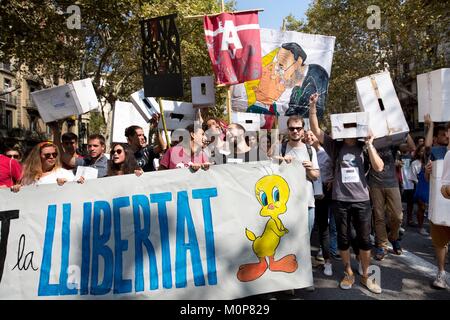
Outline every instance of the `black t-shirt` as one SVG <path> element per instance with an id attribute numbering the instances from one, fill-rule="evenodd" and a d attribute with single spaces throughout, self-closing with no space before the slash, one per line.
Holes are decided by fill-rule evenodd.
<path id="1" fill-rule="evenodd" d="M 159 159 L 159 154 L 155 153 L 153 147 L 154 146 L 149 145 L 139 150 L 134 153 L 138 166 L 143 169 L 144 173 L 145 172 L 155 171 L 155 168 L 153 162 L 154 159 Z"/>

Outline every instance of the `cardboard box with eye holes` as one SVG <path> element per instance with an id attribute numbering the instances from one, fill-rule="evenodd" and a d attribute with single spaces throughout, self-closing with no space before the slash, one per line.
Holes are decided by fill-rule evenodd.
<path id="1" fill-rule="evenodd" d="M 364 138 L 368 136 L 369 132 L 369 113 L 365 112 L 357 112 L 353 113 L 331 114 L 330 117 L 332 129 L 331 132 L 332 138 L 336 140 L 340 140 L 346 138 Z"/>
<path id="2" fill-rule="evenodd" d="M 424 114 L 430 114 L 431 118 L 434 122 L 446 122 L 450 121 L 450 68 L 443 68 L 426 73 L 417 75 L 418 113 L 418 122 L 424 122 Z"/>
<path id="3" fill-rule="evenodd" d="M 192 104 L 196 107 L 210 107 L 215 105 L 215 95 L 214 76 L 203 76 L 201 77 L 191 77 L 191 82 Z"/>
<path id="4" fill-rule="evenodd" d="M 80 115 L 88 112 L 92 110 L 97 110 L 98 106 L 98 101 L 91 79 L 87 78 L 82 80 L 74 81 L 70 83 L 51 88 L 33 92 L 30 95 L 38 110 L 41 118 L 46 123 L 66 118 L 73 115 Z"/>
<path id="5" fill-rule="evenodd" d="M 232 115 L 232 122 L 235 123 L 239 124 L 243 126 L 247 132 L 258 132 L 260 131 L 261 123 L 261 114 L 254 113 L 238 112 L 233 112 Z"/>
<path id="6" fill-rule="evenodd" d="M 131 93 L 130 99 L 133 104 L 137 110 L 147 122 L 149 122 L 154 114 L 158 113 L 159 115 L 160 111 L 159 106 L 155 98 L 149 97 L 145 97 L 144 93 L 144 89 L 140 89 L 142 90 L 137 91 L 132 94 Z"/>
<path id="7" fill-rule="evenodd" d="M 360 109 L 365 112 L 369 112 L 369 127 L 375 138 L 373 145 L 378 148 L 394 145 L 398 145 L 406 141 L 406 137 L 409 132 L 409 127 L 407 123 L 393 84 L 389 72 L 385 71 L 380 73 L 368 76 L 357 80 L 356 85 L 357 97 Z"/>

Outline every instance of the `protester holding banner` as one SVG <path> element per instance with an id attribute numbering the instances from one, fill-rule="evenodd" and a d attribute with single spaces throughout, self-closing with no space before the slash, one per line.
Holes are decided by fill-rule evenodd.
<path id="1" fill-rule="evenodd" d="M 334 141 L 319 128 L 316 105 L 318 98 L 318 94 L 313 94 L 310 99 L 310 105 L 309 116 L 311 129 L 323 145 L 325 150 L 333 160 L 335 165 L 332 197 L 333 201 L 333 211 L 335 216 L 338 234 L 338 245 L 345 269 L 343 278 L 340 283 L 341 289 L 352 289 L 355 279 L 350 262 L 351 258 L 349 249 L 351 238 L 351 227 L 352 219 L 356 232 L 356 237 L 363 274 L 360 282 L 374 293 L 382 293 L 380 285 L 368 279 L 368 268 L 370 264 L 371 254 L 370 232 L 371 228 L 371 213 L 369 193 L 365 173 L 365 168 L 369 163 L 378 172 L 383 171 L 383 162 L 372 143 L 374 139 L 372 135 L 366 138 L 365 146 L 355 138 L 345 138 L 343 142 Z"/>
<path id="2" fill-rule="evenodd" d="M 103 135 L 97 134 L 91 134 L 88 139 L 88 156 L 84 158 L 77 158 L 75 162 L 75 168 L 80 167 L 78 166 L 90 167 L 98 170 L 97 174 L 97 178 L 105 177 L 107 174 L 108 164 L 108 160 L 104 154 L 106 150 L 105 139 Z M 82 175 L 78 181 L 82 183 L 84 182 L 84 178 Z"/>
<path id="3" fill-rule="evenodd" d="M 245 138 L 245 134 L 246 130 L 243 126 L 237 123 L 231 123 L 227 129 L 227 133 L 226 138 L 228 143 L 224 145 L 224 149 L 220 151 L 222 154 L 222 162 L 219 161 L 218 163 L 241 163 L 245 162 L 267 160 L 268 158 L 265 152 L 260 150 L 259 145 L 256 149 L 251 149 L 247 143 Z"/>
<path id="4" fill-rule="evenodd" d="M 168 149 L 161 160 L 159 170 L 173 169 L 178 168 L 189 168 L 194 171 L 196 171 L 201 168 L 205 169 L 205 170 L 209 168 L 209 159 L 205 152 L 203 151 L 206 141 L 205 133 L 202 127 L 191 124 L 185 129 L 188 131 L 190 139 L 187 142 L 185 138 L 183 141 L 177 145 Z"/>
<path id="5" fill-rule="evenodd" d="M 55 144 L 58 148 L 60 155 L 61 162 L 64 169 L 71 170 L 75 168 L 76 164 L 76 159 L 80 158 L 80 159 L 84 158 L 79 154 L 77 153 L 78 145 L 78 136 L 71 132 L 66 132 L 61 137 L 61 130 L 62 120 L 48 123 L 53 135 L 53 140 Z"/>
<path id="6" fill-rule="evenodd" d="M 108 164 L 108 171 L 107 175 L 109 176 L 130 174 L 133 173 L 138 176 L 142 175 L 144 171 L 139 167 L 132 151 L 129 145 L 125 143 L 113 143 L 111 147 L 111 151 L 110 160 Z"/>
<path id="7" fill-rule="evenodd" d="M 0 153 L 0 188 L 9 188 L 18 183 L 22 175 L 22 169 L 20 164 L 17 160 L 12 157 L 7 156 Z"/>
<path id="8" fill-rule="evenodd" d="M 167 145 L 164 141 L 158 129 L 158 140 L 156 145 L 147 144 L 143 129 L 138 126 L 134 125 L 129 127 L 125 131 L 125 135 L 129 144 L 133 151 L 139 167 L 143 169 L 145 173 L 146 172 L 155 171 L 155 168 L 153 162 L 154 159 L 159 159 L 160 153 L 165 150 Z M 155 113 L 151 120 L 153 128 L 158 126 L 159 116 Z"/>
<path id="9" fill-rule="evenodd" d="M 46 141 L 47 142 L 42 142 L 35 146 L 30 153 L 24 163 L 23 176 L 20 183 L 13 186 L 12 191 L 16 192 L 20 190 L 21 186 L 48 184 L 57 183 L 58 185 L 62 185 L 66 182 L 74 181 L 74 176 L 71 171 L 62 168 L 57 147 L 54 143 Z"/>
<path id="10" fill-rule="evenodd" d="M 23 153 L 22 149 L 19 145 L 15 145 L 11 147 L 6 147 L 4 153 L 7 157 L 15 159 L 17 162 L 21 163 L 23 159 Z"/>

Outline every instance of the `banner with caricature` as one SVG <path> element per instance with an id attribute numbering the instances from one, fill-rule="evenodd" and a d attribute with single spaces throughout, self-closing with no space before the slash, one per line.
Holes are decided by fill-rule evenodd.
<path id="1" fill-rule="evenodd" d="M 300 33 L 291 31 L 280 31 L 268 29 L 261 29 L 262 71 L 262 78 L 233 86 L 232 99 L 232 108 L 236 110 L 263 114 L 268 116 L 277 114 L 287 116 L 297 114 L 308 118 L 309 98 L 314 93 L 319 93 L 319 100 L 317 106 L 318 116 L 322 117 L 324 113 L 330 76 L 335 41 L 335 37 Z"/>

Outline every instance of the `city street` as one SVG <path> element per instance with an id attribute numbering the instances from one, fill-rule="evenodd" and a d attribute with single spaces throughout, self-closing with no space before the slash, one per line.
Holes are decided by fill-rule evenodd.
<path id="1" fill-rule="evenodd" d="M 283 292 L 276 294 L 277 299 L 296 300 L 369 300 L 373 299 L 380 300 L 450 300 L 450 290 L 442 290 L 434 289 L 431 285 L 435 277 L 437 268 L 435 264 L 434 251 L 430 237 L 419 234 L 417 228 L 411 227 L 406 230 L 402 240 L 403 255 L 397 256 L 391 252 L 382 261 L 372 260 L 372 264 L 379 266 L 381 270 L 381 286 L 383 291 L 380 295 L 372 293 L 359 284 L 360 277 L 357 273 L 358 263 L 352 258 L 352 266 L 356 276 L 355 284 L 351 290 L 342 290 L 338 286 L 343 274 L 343 268 L 342 261 L 333 260 L 333 276 L 328 277 L 323 274 L 323 268 L 321 264 L 313 268 L 315 289 L 312 293 L 306 289 L 296 290 L 294 296 Z M 447 256 L 446 270 L 448 275 L 450 268 Z M 427 223 L 427 231 L 430 228 Z M 313 251 L 318 249 L 313 247 Z"/>

